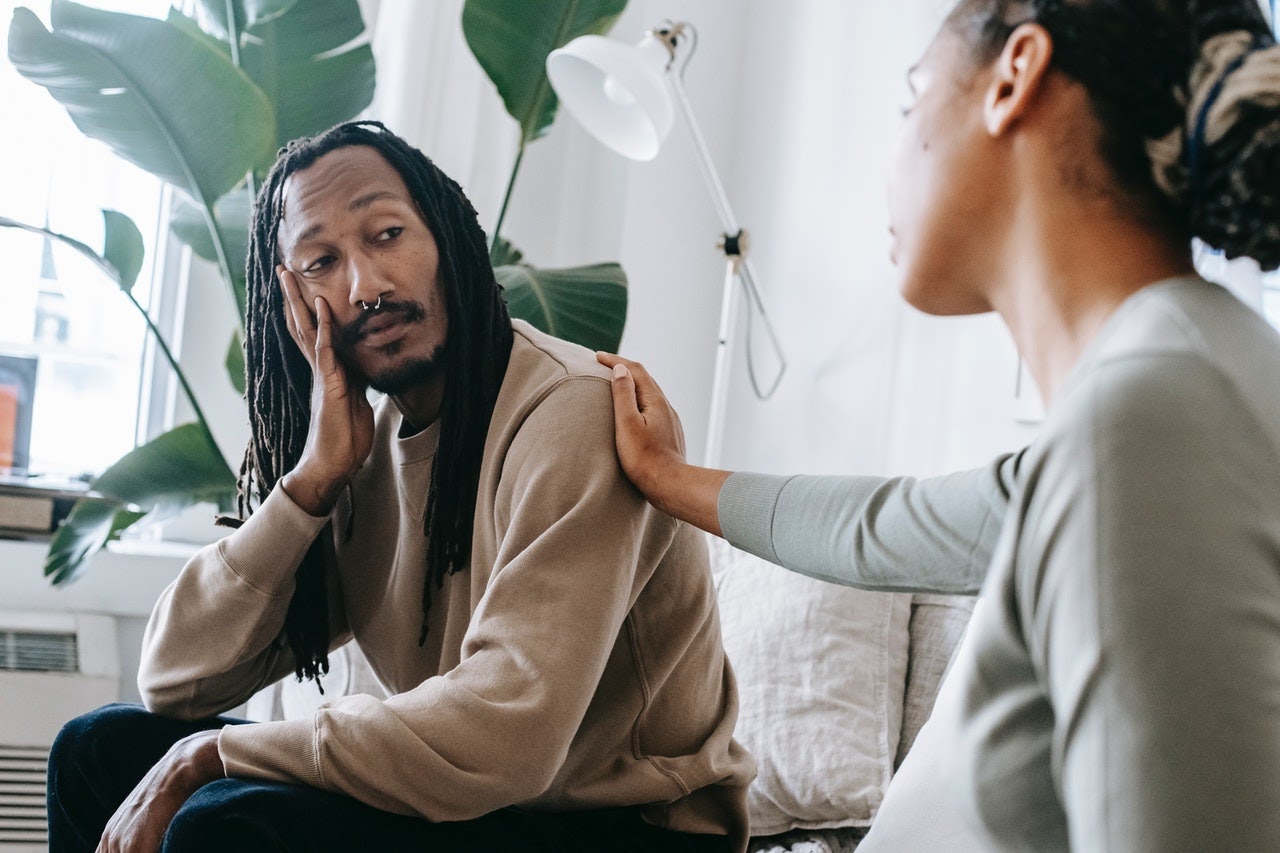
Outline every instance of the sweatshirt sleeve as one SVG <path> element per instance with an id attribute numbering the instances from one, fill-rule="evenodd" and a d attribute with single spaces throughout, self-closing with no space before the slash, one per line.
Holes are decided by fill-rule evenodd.
<path id="1" fill-rule="evenodd" d="M 1280 608 L 1280 502 L 1276 497 L 1280 460 L 1258 417 L 1222 372 L 1198 358 L 1163 356 L 1156 360 L 1132 357 L 1103 366 L 1072 432 L 1030 463 L 1025 519 L 1016 566 L 1017 596 L 1005 599 L 1051 702 L 1053 783 L 1065 806 L 1069 837 L 1099 851 L 1280 850 Z"/>
<path id="2" fill-rule="evenodd" d="M 1001 456 L 984 467 L 947 476 L 925 479 L 854 476 L 781 476 L 735 473 L 723 484 L 718 503 L 718 515 L 724 537 L 735 546 L 801 574 L 834 583 L 877 590 L 975 594 L 981 587 L 1009 506 L 1023 452 Z"/>
<path id="3" fill-rule="evenodd" d="M 552 782 L 585 715 L 634 599 L 672 542 L 677 524 L 651 508 L 623 476 L 614 449 L 610 385 L 605 378 L 574 377 L 563 380 L 527 416 L 502 459 L 493 520 L 500 537 L 497 558 L 463 639 L 459 665 L 409 691 L 383 700 L 367 696 L 348 696 L 321 707 L 312 719 L 225 728 L 220 736 L 220 750 L 228 773 L 296 782 L 340 792 L 384 810 L 442 821 L 467 820 L 540 795 Z"/>
<path id="4" fill-rule="evenodd" d="M 198 719 L 224 712 L 294 669 L 293 654 L 280 639 L 293 590 L 295 569 L 328 520 L 310 516 L 277 487 L 243 525 L 224 538 L 199 550 L 156 602 L 144 634 L 138 684 L 147 709 L 183 719 Z M 330 625 L 338 636 L 344 629 L 332 579 Z"/>

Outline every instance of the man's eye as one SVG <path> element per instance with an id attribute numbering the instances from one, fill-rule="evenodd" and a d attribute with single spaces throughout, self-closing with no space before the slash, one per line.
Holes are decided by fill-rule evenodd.
<path id="1" fill-rule="evenodd" d="M 383 242 L 394 239 L 400 235 L 403 231 L 403 227 L 393 227 L 387 229 L 380 233 L 376 239 L 380 242 Z"/>
<path id="2" fill-rule="evenodd" d="M 332 256 L 324 256 L 314 261 L 303 268 L 304 273 L 313 273 L 321 271 L 333 262 Z"/>

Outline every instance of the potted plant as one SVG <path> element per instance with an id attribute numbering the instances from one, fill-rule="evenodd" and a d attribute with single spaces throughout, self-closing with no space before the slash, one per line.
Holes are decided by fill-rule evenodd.
<path id="1" fill-rule="evenodd" d="M 356 116 L 372 101 L 376 71 L 357 0 L 198 0 L 193 18 L 173 9 L 164 21 L 93 9 L 65 0 L 52 0 L 50 29 L 25 7 L 15 10 L 7 47 L 10 60 L 23 76 L 43 86 L 64 105 L 80 130 L 169 184 L 176 191 L 171 231 L 197 255 L 216 265 L 241 318 L 225 356 L 228 379 L 244 393 L 242 340 L 246 264 L 250 202 L 281 144 Z M 500 234 L 526 146 L 547 133 L 559 106 L 544 73 L 546 54 L 582 34 L 608 32 L 627 0 L 468 0 L 462 13 L 465 37 L 520 129 L 519 145 L 490 247 L 496 276 L 506 289 L 511 313 L 546 331 L 593 348 L 616 349 L 626 317 L 626 279 L 619 265 L 610 263 L 567 269 L 537 269 Z M 235 498 L 235 476 L 215 444 L 196 395 L 162 337 L 130 290 L 142 265 L 143 242 L 137 227 L 124 215 L 107 210 L 102 253 L 70 237 L 0 217 L 0 226 L 19 227 L 58 239 L 91 258 L 141 312 L 192 407 L 196 420 L 177 426 L 129 452 L 92 481 L 94 496 L 81 499 L 50 542 L 44 571 L 56 585 L 73 579 L 97 550 L 141 518 L 207 501 L 229 509 Z"/>

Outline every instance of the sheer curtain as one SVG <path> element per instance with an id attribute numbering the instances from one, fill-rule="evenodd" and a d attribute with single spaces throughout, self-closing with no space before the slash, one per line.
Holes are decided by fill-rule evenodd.
<path id="1" fill-rule="evenodd" d="M 378 67 L 375 98 L 365 115 L 379 120 L 418 147 L 465 188 L 487 229 L 495 221 L 518 140 L 518 128 L 505 111 L 492 85 L 469 50 L 461 29 L 462 0 L 362 0 L 362 7 L 373 33 L 373 46 Z"/>

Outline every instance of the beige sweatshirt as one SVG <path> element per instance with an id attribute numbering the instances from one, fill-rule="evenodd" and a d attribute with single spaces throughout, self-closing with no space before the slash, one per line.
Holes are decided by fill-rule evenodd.
<path id="1" fill-rule="evenodd" d="M 308 719 L 228 727 L 218 745 L 228 775 L 289 781 L 343 793 L 381 809 L 441 821 L 467 820 L 509 805 L 564 811 L 643 804 L 646 820 L 680 831 L 728 835 L 744 850 L 748 831 L 744 795 L 755 765 L 732 736 L 737 714 L 737 688 L 723 649 L 705 545 L 697 532 L 650 508 L 624 477 L 615 456 L 609 378 L 590 352 L 515 322 L 515 344 L 489 429 L 476 509 L 470 570 L 448 577 L 434 596 L 426 646 L 417 646 L 427 545 L 422 522 L 439 427 L 399 439 L 402 418 L 388 400 L 377 408 L 374 451 L 333 514 L 334 556 L 330 574 L 332 647 L 355 638 L 391 697 L 351 696 L 329 702 Z M 139 684 L 148 709 L 168 715 L 195 719 L 225 711 L 295 668 L 282 632 L 296 565 L 327 520 L 306 514 L 277 487 L 241 529 L 200 551 L 159 599 L 146 630 Z"/>

